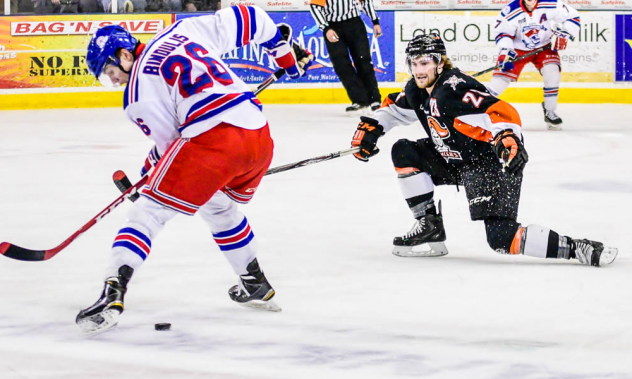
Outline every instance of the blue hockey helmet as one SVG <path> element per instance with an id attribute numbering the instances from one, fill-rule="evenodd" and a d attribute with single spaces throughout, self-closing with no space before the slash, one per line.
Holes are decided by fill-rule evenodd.
<path id="1" fill-rule="evenodd" d="M 122 69 L 120 62 L 116 55 L 117 50 L 122 48 L 128 50 L 133 53 L 139 41 L 122 27 L 117 25 L 110 25 L 99 28 L 92 37 L 87 49 L 86 61 L 89 70 L 98 80 L 104 84 L 109 83 L 109 78 L 104 78 L 103 73 L 106 66 L 110 64 L 117 66 Z"/>

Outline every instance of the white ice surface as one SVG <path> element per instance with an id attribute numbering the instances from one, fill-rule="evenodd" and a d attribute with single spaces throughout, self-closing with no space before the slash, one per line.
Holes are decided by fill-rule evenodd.
<path id="1" fill-rule="evenodd" d="M 79 309 L 93 303 L 99 295 L 110 246 L 130 204 L 123 205 L 54 258 L 46 262 L 30 263 L 0 258 L 0 379 L 82 378 L 468 378 L 632 378 L 632 265 L 631 254 L 632 176 L 632 105 L 560 105 L 559 113 L 565 122 L 563 132 L 546 132 L 539 104 L 519 105 L 530 160 L 523 185 L 519 221 L 549 226 L 561 234 L 604 241 L 619 248 L 619 256 L 612 266 L 596 269 L 571 262 L 498 255 L 487 246 L 483 223 L 470 221 L 465 194 L 453 187 L 438 187 L 436 197 L 442 199 L 450 254 L 440 258 L 401 259 L 390 254 L 392 237 L 407 232 L 413 221 L 400 192 L 390 160 L 390 145 L 399 138 L 421 136 L 421 129 L 412 126 L 394 130 L 380 141 L 382 152 L 367 164 L 347 157 L 266 177 L 252 203 L 241 208 L 249 219 L 260 245 L 259 260 L 276 291 L 281 314 L 250 310 L 232 303 L 226 292 L 237 280 L 199 217 L 175 218 L 154 242 L 151 255 L 131 283 L 119 327 L 89 340 L 79 335 L 74 319 Z M 0 240 L 37 250 L 55 247 L 118 196 L 110 174 L 123 168 L 134 181 L 151 144 L 119 109 L 0 112 Z M 276 145 L 274 166 L 347 148 L 358 120 L 343 116 L 343 105 L 297 106 L 265 106 Z M 153 331 L 157 322 L 172 322 L 170 332 Z"/>

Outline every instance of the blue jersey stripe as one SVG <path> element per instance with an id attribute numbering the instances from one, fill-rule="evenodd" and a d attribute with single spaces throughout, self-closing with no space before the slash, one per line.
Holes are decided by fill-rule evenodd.
<path id="1" fill-rule="evenodd" d="M 254 37 L 257 29 L 256 20 L 255 10 L 252 6 L 247 6 L 250 17 L 250 36 L 249 40 L 252 40 Z"/>
<path id="2" fill-rule="evenodd" d="M 240 96 L 226 103 L 221 106 L 201 115 L 191 122 L 185 126 L 178 129 L 179 133 L 183 131 L 190 126 L 213 117 L 245 101 L 249 100 L 249 98 L 245 96 Z"/>
<path id="3" fill-rule="evenodd" d="M 243 22 L 241 14 L 239 10 L 238 6 L 232 6 L 231 8 L 235 14 L 237 27 L 236 45 L 237 47 L 241 47 L 242 46 L 243 38 Z"/>

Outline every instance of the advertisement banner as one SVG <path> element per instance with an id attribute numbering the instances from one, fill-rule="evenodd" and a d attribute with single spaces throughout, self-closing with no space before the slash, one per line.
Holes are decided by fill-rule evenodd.
<path id="1" fill-rule="evenodd" d="M 510 0 L 453 0 L 453 4 L 452 4 L 455 9 L 493 9 L 500 10 L 509 3 L 512 1 Z"/>
<path id="2" fill-rule="evenodd" d="M 288 23 L 292 27 L 293 37 L 301 46 L 314 54 L 316 60 L 308 70 L 305 76 L 297 80 L 292 80 L 286 77 L 282 78 L 282 81 L 296 83 L 296 82 L 309 83 L 339 82 L 339 80 L 333 69 L 322 32 L 317 26 L 309 12 L 281 13 L 270 13 L 271 18 L 277 23 L 282 22 Z M 384 35 L 378 39 L 374 37 L 370 20 L 363 16 L 369 40 L 376 77 L 379 82 L 394 81 L 395 77 L 394 48 L 393 43 L 395 39 L 394 30 L 394 12 L 377 12 Z M 237 75 L 247 83 L 259 83 L 265 80 L 278 69 L 277 65 L 258 45 L 250 44 L 222 56 L 222 58 Z M 193 16 L 191 15 L 176 15 L 176 20 Z"/>
<path id="3" fill-rule="evenodd" d="M 267 11 L 309 11 L 309 0 L 222 0 L 222 8 L 238 5 L 251 6 L 253 5 L 258 6 Z"/>
<path id="4" fill-rule="evenodd" d="M 143 42 L 147 41 L 156 33 L 171 23 L 171 14 L 143 14 L 125 15 L 105 14 L 101 15 L 23 16 L 0 17 L 0 89 L 33 88 L 84 87 L 100 86 L 88 71 L 85 62 L 86 49 L 91 34 L 100 26 L 118 24 L 130 31 Z"/>
<path id="5" fill-rule="evenodd" d="M 623 15 L 615 15 L 615 28 L 616 32 L 615 45 L 615 81 L 632 81 L 632 14 L 627 14 Z"/>
<path id="6" fill-rule="evenodd" d="M 433 32 L 439 33 L 445 41 L 449 58 L 461 69 L 468 72 L 477 72 L 495 66 L 498 52 L 495 42 L 494 28 L 497 12 L 482 11 L 472 12 L 400 12 L 395 14 L 395 24 L 397 25 L 395 50 L 398 81 L 402 81 L 404 77 L 408 76 L 405 64 L 405 49 L 408 43 L 415 35 Z M 573 73 L 573 81 L 584 82 L 599 82 L 612 81 L 612 72 L 614 51 L 613 46 L 612 14 L 601 12 L 581 12 L 582 29 L 574 42 L 569 42 L 567 50 L 560 51 L 564 76 L 568 77 L 569 73 Z M 537 71 L 533 65 L 526 65 L 524 72 L 532 72 Z"/>
<path id="7" fill-rule="evenodd" d="M 426 10 L 449 9 L 453 0 L 373 0 L 375 8 L 378 10 Z"/>

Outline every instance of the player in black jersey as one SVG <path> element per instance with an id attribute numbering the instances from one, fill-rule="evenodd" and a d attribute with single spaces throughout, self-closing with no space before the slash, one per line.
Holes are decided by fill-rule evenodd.
<path id="1" fill-rule="evenodd" d="M 574 239 L 537 225 L 522 226 L 516 221 L 524 166 L 529 159 L 523 144 L 519 114 L 512 106 L 490 94 L 484 85 L 454 67 L 446 55 L 445 45 L 437 34 L 415 36 L 406 49 L 408 67 L 412 77 L 400 93 L 389 94 L 373 118 L 362 116 L 351 145 L 362 147 L 355 157 L 363 161 L 380 152 L 376 145 L 379 137 L 395 126 L 420 121 L 429 138 L 412 141 L 403 138 L 392 146 L 392 158 L 403 194 L 416 220 L 410 232 L 394 239 L 393 254 L 406 257 L 423 256 L 440 256 L 448 253 L 444 243 L 446 236 L 439 202 L 438 211 L 433 198 L 434 185 L 462 185 L 465 189 L 472 220 L 484 220 L 488 243 L 495 251 L 507 254 L 521 254 L 543 258 L 577 259 L 585 265 L 600 266 L 612 263 L 619 250 L 596 241 Z"/>

